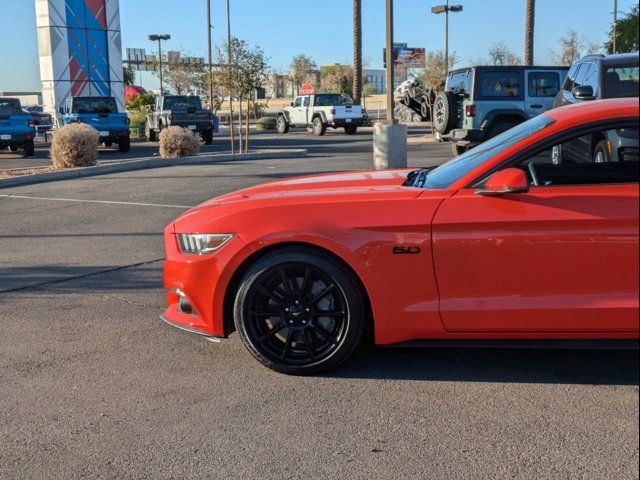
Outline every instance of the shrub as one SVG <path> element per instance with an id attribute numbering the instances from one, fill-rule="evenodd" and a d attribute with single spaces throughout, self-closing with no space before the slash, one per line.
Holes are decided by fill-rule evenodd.
<path id="1" fill-rule="evenodd" d="M 256 128 L 259 130 L 272 130 L 276 129 L 277 121 L 278 120 L 274 117 L 262 117 L 257 120 Z"/>
<path id="2" fill-rule="evenodd" d="M 92 166 L 96 164 L 98 151 L 99 135 L 98 131 L 89 125 L 78 123 L 73 123 L 56 130 L 53 135 L 50 154 L 53 162 L 54 168 L 59 169 Z"/>
<path id="3" fill-rule="evenodd" d="M 182 127 L 174 126 L 163 130 L 160 135 L 159 139 L 160 143 L 160 155 L 164 158 L 172 158 L 192 156 L 197 155 L 200 150 L 200 138 L 189 130 Z"/>

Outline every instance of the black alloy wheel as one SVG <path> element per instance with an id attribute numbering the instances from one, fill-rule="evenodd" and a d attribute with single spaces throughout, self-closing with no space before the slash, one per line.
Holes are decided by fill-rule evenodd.
<path id="1" fill-rule="evenodd" d="M 358 284 L 350 273 L 335 260 L 318 252 L 291 249 L 271 254 L 258 261 L 246 274 L 241 284 L 236 300 L 234 313 L 236 328 L 243 342 L 253 356 L 264 365 L 279 372 L 290 374 L 313 374 L 335 367 L 349 356 L 361 338 L 365 315 L 364 304 Z"/>

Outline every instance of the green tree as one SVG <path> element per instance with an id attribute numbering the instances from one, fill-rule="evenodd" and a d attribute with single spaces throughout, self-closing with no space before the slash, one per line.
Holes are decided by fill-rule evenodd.
<path id="1" fill-rule="evenodd" d="M 317 70 L 317 64 L 309 57 L 303 54 L 299 54 L 292 59 L 291 67 L 291 72 L 290 74 L 296 87 L 299 91 L 300 87 L 305 83 L 310 74 Z"/>
<path id="2" fill-rule="evenodd" d="M 321 93 L 338 93 L 353 97 L 353 91 L 354 69 L 350 66 L 336 64 L 323 67 L 321 71 Z"/>
<path id="3" fill-rule="evenodd" d="M 522 65 L 522 59 L 516 55 L 513 51 L 504 41 L 493 43 L 489 51 L 490 63 L 493 65 L 498 65 L 502 66 L 507 65 Z"/>
<path id="4" fill-rule="evenodd" d="M 618 20 L 616 32 L 616 48 L 617 52 L 631 52 L 640 50 L 639 25 L 639 6 L 637 3 L 623 18 Z M 605 50 L 609 53 L 614 53 L 614 30 L 613 25 L 608 33 L 609 39 L 605 44 Z"/>
<path id="5" fill-rule="evenodd" d="M 135 73 L 132 68 L 132 67 L 128 65 L 124 67 L 123 72 L 123 79 L 124 83 L 126 86 L 130 86 L 135 84 Z"/>

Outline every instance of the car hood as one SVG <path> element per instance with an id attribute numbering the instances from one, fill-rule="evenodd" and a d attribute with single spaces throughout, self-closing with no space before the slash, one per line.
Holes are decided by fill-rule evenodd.
<path id="1" fill-rule="evenodd" d="M 394 191 L 404 191 L 410 195 L 417 196 L 421 191 L 402 187 L 411 169 L 402 170 L 370 171 L 359 171 L 335 173 L 290 178 L 266 183 L 218 197 L 199 206 L 204 207 L 215 205 L 222 205 L 249 200 L 302 197 L 341 195 L 352 195 L 378 193 Z"/>

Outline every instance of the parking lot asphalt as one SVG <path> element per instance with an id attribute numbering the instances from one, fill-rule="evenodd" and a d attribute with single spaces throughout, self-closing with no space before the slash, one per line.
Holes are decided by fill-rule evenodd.
<path id="1" fill-rule="evenodd" d="M 162 324 L 157 316 L 163 311 L 162 260 L 164 255 L 161 231 L 181 211 L 214 196 L 275 178 L 316 172 L 366 168 L 372 162 L 370 137 L 328 136 L 318 141 L 304 134 L 288 138 L 291 143 L 306 142 L 315 146 L 304 159 L 234 161 L 204 166 L 183 166 L 94 177 L 0 190 L 0 478 L 382 478 L 638 478 L 638 352 L 595 351 L 426 350 L 376 349 L 364 343 L 352 359 L 335 371 L 319 377 L 301 378 L 278 375 L 256 364 L 235 336 L 217 346 Z M 438 164 L 449 155 L 442 145 L 410 145 L 410 165 Z"/>

